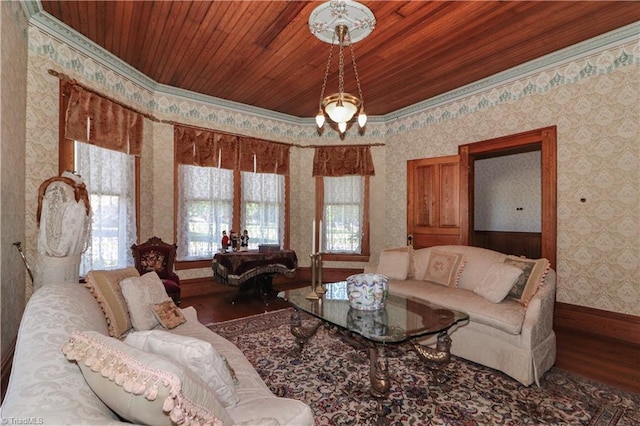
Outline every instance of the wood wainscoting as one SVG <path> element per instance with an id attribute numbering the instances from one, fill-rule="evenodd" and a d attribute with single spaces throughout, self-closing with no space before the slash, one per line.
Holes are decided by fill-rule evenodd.
<path id="1" fill-rule="evenodd" d="M 532 259 L 537 259 L 541 257 L 541 232 L 514 232 L 492 231 L 479 231 L 477 230 L 473 232 L 472 245 L 489 249 L 503 253 L 519 256 L 523 256 Z"/>
<path id="2" fill-rule="evenodd" d="M 595 309 L 586 307 L 556 302 L 554 320 L 554 328 L 557 339 L 557 348 L 556 367 L 632 392 L 640 393 L 640 317 Z"/>

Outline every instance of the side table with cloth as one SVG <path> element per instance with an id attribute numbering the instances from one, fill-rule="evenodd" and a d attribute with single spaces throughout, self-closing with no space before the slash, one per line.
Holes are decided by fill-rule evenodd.
<path id="1" fill-rule="evenodd" d="M 272 252 L 260 252 L 256 251 L 217 253 L 214 257 L 212 265 L 214 279 L 218 282 L 231 285 L 239 288 L 238 293 L 231 302 L 234 303 L 240 293 L 252 288 L 258 291 L 264 302 L 268 304 L 267 298 L 273 276 L 281 274 L 287 277 L 294 277 L 297 266 L 297 257 L 294 250 L 281 250 Z"/>

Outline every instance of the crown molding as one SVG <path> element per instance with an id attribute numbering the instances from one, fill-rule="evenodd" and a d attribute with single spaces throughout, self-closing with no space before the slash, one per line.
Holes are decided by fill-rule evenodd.
<path id="1" fill-rule="evenodd" d="M 314 117 L 299 117 L 186 90 L 158 83 L 58 20 L 43 10 L 39 0 L 25 0 L 22 4 L 30 24 L 38 28 L 83 54 L 154 94 L 173 96 L 204 103 L 227 110 L 250 115 L 259 118 L 278 121 L 299 126 L 315 125 Z M 533 60 L 492 76 L 448 92 L 381 116 L 369 116 L 368 120 L 372 123 L 386 125 L 396 120 L 421 113 L 425 111 L 514 81 L 533 74 L 556 67 L 564 63 L 583 58 L 603 49 L 615 47 L 639 39 L 640 35 L 640 21 Z"/>
<path id="2" fill-rule="evenodd" d="M 23 2 L 23 7 L 31 25 L 38 28 L 56 39 L 100 64 L 154 94 L 169 95 L 194 101 L 201 102 L 233 112 L 238 112 L 265 119 L 276 120 L 295 125 L 305 125 L 316 121 L 312 118 L 302 118 L 245 104 L 190 91 L 159 83 L 142 73 L 122 60 L 63 23 L 43 10 L 39 1 Z"/>
<path id="3" fill-rule="evenodd" d="M 639 40 L 640 32 L 640 22 L 636 22 L 596 37 L 530 61 L 502 72 L 459 88 L 392 112 L 383 116 L 383 121 L 388 122 L 420 113 L 430 109 L 498 87 L 537 73 L 557 67 L 568 62 L 575 61 L 603 50 L 623 45 L 630 42 Z"/>

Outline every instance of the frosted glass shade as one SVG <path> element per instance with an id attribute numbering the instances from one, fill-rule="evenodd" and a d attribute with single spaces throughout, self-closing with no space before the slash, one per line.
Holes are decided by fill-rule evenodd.
<path id="1" fill-rule="evenodd" d="M 333 121 L 337 123 L 350 121 L 353 117 L 357 110 L 356 106 L 346 101 L 342 102 L 341 106 L 337 100 L 326 105 L 325 110 L 326 112 Z"/>
<path id="2" fill-rule="evenodd" d="M 367 121 L 367 116 L 362 109 L 358 116 L 358 123 L 361 128 L 364 127 Z"/>
<path id="3" fill-rule="evenodd" d="M 324 98 L 322 102 L 322 107 L 324 111 L 329 117 L 333 121 L 336 123 L 346 123 L 350 121 L 358 110 L 361 104 L 360 99 L 348 93 L 334 93 Z"/>

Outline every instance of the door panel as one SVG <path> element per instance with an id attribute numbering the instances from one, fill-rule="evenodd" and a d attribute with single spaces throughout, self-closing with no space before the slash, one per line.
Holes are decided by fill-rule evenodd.
<path id="1" fill-rule="evenodd" d="M 413 236 L 413 244 L 415 248 L 419 248 L 445 244 L 460 244 L 460 195 L 459 156 L 451 156 L 425 159 L 411 160 L 407 161 L 407 182 L 408 186 L 407 195 L 407 233 Z"/>
<path id="2" fill-rule="evenodd" d="M 455 163 L 446 163 L 440 165 L 440 199 L 439 203 L 440 209 L 440 219 L 439 223 L 441 227 L 459 228 L 460 224 L 459 215 L 459 161 Z"/>

